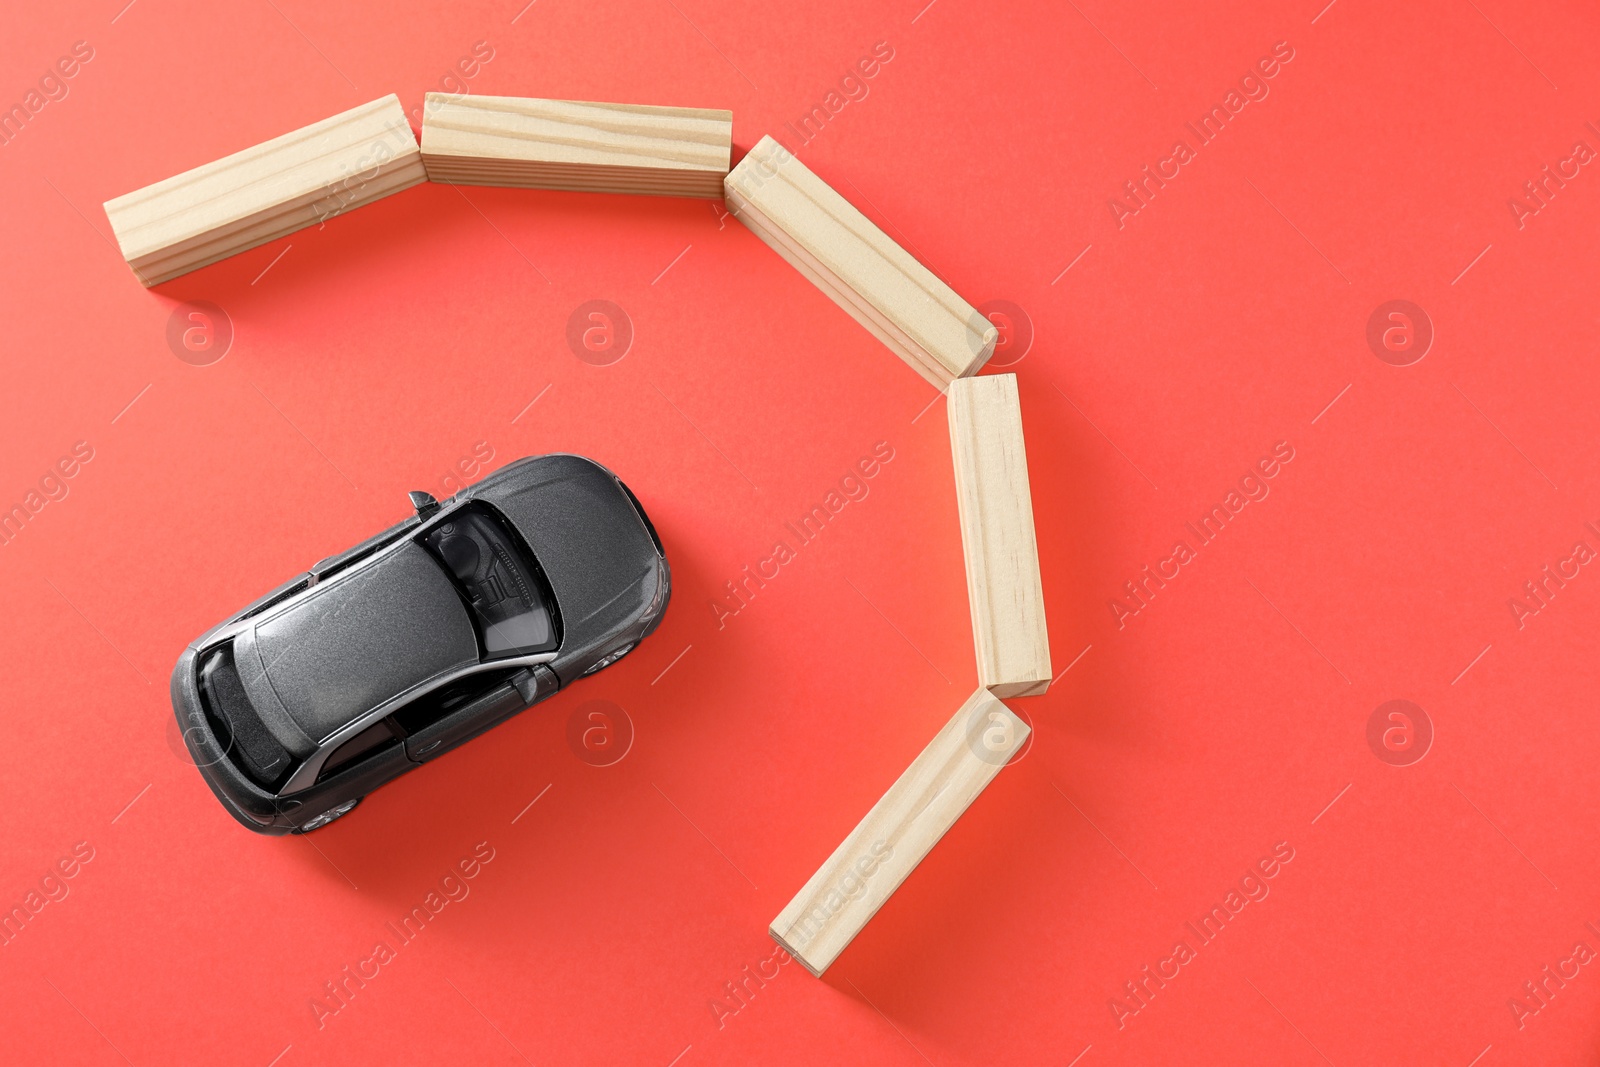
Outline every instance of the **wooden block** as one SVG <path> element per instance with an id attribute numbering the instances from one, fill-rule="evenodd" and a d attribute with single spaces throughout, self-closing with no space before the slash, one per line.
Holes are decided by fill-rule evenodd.
<path id="1" fill-rule="evenodd" d="M 762 139 L 727 177 L 724 186 L 729 211 L 938 389 L 944 390 L 953 379 L 975 374 L 991 355 L 999 333 L 994 325 L 769 136 Z"/>
<path id="2" fill-rule="evenodd" d="M 393 94 L 112 200 L 103 205 L 124 257 L 142 283 L 148 287 L 328 219 L 426 180 L 419 149 L 398 98 Z"/>
<path id="3" fill-rule="evenodd" d="M 420 144 L 430 180 L 449 183 L 711 198 L 718 198 L 731 161 L 732 111 L 506 97 L 427 93 Z"/>
<path id="4" fill-rule="evenodd" d="M 821 975 L 1022 745 L 1030 728 L 989 692 L 980 688 L 970 697 L 770 925 L 770 935 L 814 975 Z"/>
<path id="5" fill-rule="evenodd" d="M 947 400 L 963 547 L 980 683 L 998 696 L 1008 697 L 1044 694 L 1051 680 L 1051 666 L 1016 375 L 1003 373 L 953 382 Z"/>

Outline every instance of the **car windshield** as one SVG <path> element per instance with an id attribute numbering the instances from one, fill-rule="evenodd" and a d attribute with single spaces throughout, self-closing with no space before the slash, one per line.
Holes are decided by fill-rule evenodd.
<path id="1" fill-rule="evenodd" d="M 470 505 L 430 532 L 422 541 L 455 582 L 471 612 L 485 659 L 497 659 L 555 650 L 559 644 L 558 621 L 553 600 L 536 560 L 499 516 L 483 505 Z"/>

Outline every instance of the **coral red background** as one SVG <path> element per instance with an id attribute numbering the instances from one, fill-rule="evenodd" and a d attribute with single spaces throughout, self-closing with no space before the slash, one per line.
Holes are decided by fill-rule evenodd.
<path id="1" fill-rule="evenodd" d="M 1600 950 L 1595 634 L 1600 582 L 1590 565 L 1520 621 L 1507 602 L 1600 526 L 1595 339 L 1600 174 L 1587 164 L 1520 222 L 1507 200 L 1600 136 L 1593 7 L 1494 0 L 1185 4 L 716 4 L 709 0 L 353 5 L 96 0 L 16 10 L 0 43 L 0 102 L 19 102 L 80 39 L 94 55 L 0 152 L 4 389 L 0 393 L 0 504 L 19 502 L 78 440 L 95 456 L 1 553 L 0 901 L 19 902 L 81 841 L 94 856 L 0 953 L 0 1016 L 11 1063 L 579 1063 L 1538 1064 L 1591 1062 L 1600 1027 L 1600 972 L 1570 959 L 1579 940 Z M 494 53 L 465 83 L 470 92 L 730 107 L 739 151 L 770 131 L 972 301 L 1019 305 L 1035 332 L 1020 377 L 1057 682 L 1045 697 L 1013 701 L 1037 734 L 820 982 L 791 964 L 742 1002 L 724 986 L 772 955 L 765 926 L 976 684 L 943 409 L 926 383 L 710 202 L 423 186 L 146 292 L 112 248 L 101 201 L 392 91 L 412 110 L 480 40 Z M 165 679 L 185 642 L 279 581 L 403 516 L 407 489 L 434 489 L 481 440 L 495 459 L 566 449 L 600 458 L 636 487 L 667 541 L 677 585 L 663 629 L 622 664 L 371 796 L 353 816 L 310 838 L 260 839 L 234 824 L 176 752 Z M 713 600 L 881 440 L 895 456 L 816 541 L 719 630 Z M 1109 604 L 1281 440 L 1295 452 L 1270 485 L 1122 626 Z M 1109 203 L 1281 41 L 1293 60 L 1122 227 Z M 312 1003 L 481 841 L 495 856 L 430 926 L 320 1025 Z M 1280 841 L 1294 860 L 1135 1014 L 1124 990 Z M 567 317 L 592 298 L 625 308 L 636 337 L 619 363 L 594 367 L 567 348 Z M 591 767 L 567 744 L 568 719 L 597 698 L 622 707 L 636 735 L 620 763 Z M 1437 334 L 1421 362 L 1395 367 L 1368 347 L 1368 318 L 1397 298 L 1421 307 Z M 168 317 L 195 299 L 221 306 L 235 334 L 224 359 L 196 367 L 168 348 Z M 804 147 L 787 130 L 882 40 L 894 56 Z M 1432 725 L 1432 748 L 1410 766 L 1367 735 L 1376 708 L 1411 700 Z M 1522 989 L 1547 966 L 1578 972 L 1543 1002 Z"/>

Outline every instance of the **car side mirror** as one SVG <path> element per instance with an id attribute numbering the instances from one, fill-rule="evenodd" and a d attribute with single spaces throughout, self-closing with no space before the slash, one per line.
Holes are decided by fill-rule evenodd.
<path id="1" fill-rule="evenodd" d="M 419 519 L 425 520 L 434 513 L 439 510 L 441 505 L 432 494 L 424 491 L 412 491 L 408 494 L 409 500 Z"/>

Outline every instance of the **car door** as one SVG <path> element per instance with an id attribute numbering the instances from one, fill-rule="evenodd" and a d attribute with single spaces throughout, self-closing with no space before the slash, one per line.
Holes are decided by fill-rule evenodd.
<path id="1" fill-rule="evenodd" d="M 317 776 L 316 783 L 318 787 L 338 779 L 337 791 L 360 796 L 412 768 L 403 743 L 404 738 L 390 718 L 384 718 L 343 742 L 328 754 Z"/>
<path id="2" fill-rule="evenodd" d="M 408 759 L 416 763 L 426 762 L 477 736 L 557 691 L 559 683 L 553 672 L 543 665 L 527 668 L 512 668 L 476 673 L 415 702 L 390 717 L 404 733 L 404 745 Z"/>

